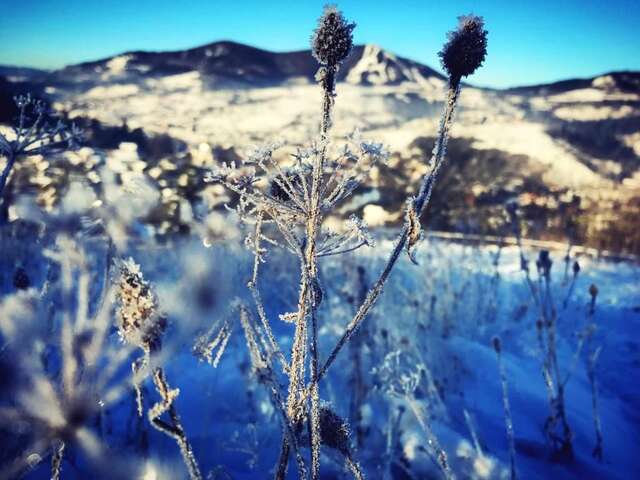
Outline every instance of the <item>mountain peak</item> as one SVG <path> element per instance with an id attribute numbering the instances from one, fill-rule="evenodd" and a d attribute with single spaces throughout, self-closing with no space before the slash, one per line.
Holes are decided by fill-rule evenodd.
<path id="1" fill-rule="evenodd" d="M 400 57 L 376 44 L 366 44 L 355 47 L 347 66 L 348 72 L 344 77 L 347 83 L 369 85 L 395 85 L 406 82 L 422 83 L 427 79 L 437 78 L 444 80 L 443 76 L 431 68 L 408 59 Z"/>

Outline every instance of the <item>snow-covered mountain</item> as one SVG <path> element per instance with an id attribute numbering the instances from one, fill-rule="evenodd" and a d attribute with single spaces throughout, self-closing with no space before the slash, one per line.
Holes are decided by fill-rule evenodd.
<path id="1" fill-rule="evenodd" d="M 192 160 L 200 165 L 241 156 L 246 148 L 257 143 L 281 139 L 294 146 L 307 143 L 316 136 L 320 96 L 314 77 L 318 66 L 309 51 L 276 53 L 226 41 L 177 52 L 130 52 L 101 60 L 74 65 L 52 72 L 22 72 L 22 76 L 7 75 L 0 90 L 32 89 L 49 97 L 57 108 L 85 123 L 109 129 L 109 145 L 114 146 L 114 131 L 118 130 L 122 140 L 137 140 L 126 132 L 136 131 L 148 136 L 166 135 L 184 147 Z M 587 79 L 575 79 L 549 84 L 498 90 L 464 87 L 453 133 L 451 179 L 443 182 L 451 192 L 444 207 L 452 208 L 457 198 L 459 210 L 466 211 L 468 202 L 493 208 L 514 197 L 534 208 L 555 211 L 578 195 L 585 209 L 614 210 L 618 204 L 633 205 L 640 189 L 640 72 L 616 72 Z M 412 184 L 426 169 L 424 160 L 431 150 L 446 85 L 445 77 L 432 68 L 394 54 L 374 45 L 357 46 L 339 72 L 333 134 L 339 140 L 358 128 L 365 137 L 383 141 L 394 154 L 388 172 L 375 180 L 379 207 L 393 209 L 396 200 L 406 195 L 396 185 Z M 452 216 L 440 219 L 444 228 L 454 228 Z"/>
<path id="2" fill-rule="evenodd" d="M 51 73 L 50 82 L 69 88 L 117 82 L 141 81 L 192 72 L 197 72 L 209 86 L 232 88 L 273 86 L 289 83 L 312 82 L 318 65 L 308 51 L 276 53 L 229 41 L 222 41 L 187 50 L 170 52 L 154 52 L 134 51 L 100 60 L 73 65 Z M 433 78 L 443 79 L 442 75 L 428 67 L 404 58 L 398 57 L 375 45 L 355 46 L 351 55 L 339 72 L 339 79 L 353 84 L 370 85 L 393 85 L 408 81 L 417 81 Z"/>

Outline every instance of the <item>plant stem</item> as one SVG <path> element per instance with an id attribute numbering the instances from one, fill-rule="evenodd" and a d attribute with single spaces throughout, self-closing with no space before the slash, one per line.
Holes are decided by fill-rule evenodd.
<path id="1" fill-rule="evenodd" d="M 506 433 L 509 446 L 510 468 L 510 480 L 516 480 L 517 476 L 515 458 L 515 444 L 514 431 L 510 405 L 509 399 L 507 378 L 506 373 L 502 359 L 501 351 L 496 351 L 497 357 L 499 373 L 502 389 L 502 395 Z"/>
<path id="2" fill-rule="evenodd" d="M 382 272 L 362 303 L 319 372 L 318 381 L 322 379 L 331 365 L 335 360 L 340 351 L 349 340 L 375 304 L 385 284 L 407 241 L 409 232 L 409 225 L 405 224 L 393 250 Z M 413 202 L 419 218 L 428 205 L 439 170 L 444 162 L 449 133 L 457 100 L 459 96 L 460 84 L 451 84 L 447 96 L 447 101 L 442 116 L 438 136 L 432 157 L 433 165 L 431 172 L 423 177 L 418 195 Z"/>
<path id="3" fill-rule="evenodd" d="M 61 441 L 54 449 L 51 465 L 51 480 L 60 480 L 62 462 L 65 448 L 65 443 Z"/>
<path id="4" fill-rule="evenodd" d="M 16 155 L 12 152 L 8 152 L 6 158 L 6 164 L 0 176 L 0 203 L 2 211 L 4 212 L 8 211 L 9 205 L 4 204 L 9 201 L 8 196 L 5 198 L 4 192 L 7 182 L 10 173 L 14 165 L 16 160 Z M 5 218 L 0 218 L 0 224 L 4 222 Z"/>
<path id="5" fill-rule="evenodd" d="M 319 396 L 318 378 L 319 364 L 317 314 L 321 293 L 318 281 L 317 252 L 317 235 L 322 220 L 320 211 L 322 183 L 328 138 L 328 133 L 331 123 L 331 114 L 334 98 L 335 74 L 336 66 L 328 66 L 322 83 L 323 89 L 323 96 L 321 130 L 321 148 L 313 162 L 311 189 L 306 225 L 304 255 L 301 264 L 301 283 L 298 304 L 298 313 L 293 343 L 287 406 L 289 418 L 295 423 L 301 420 L 305 397 L 304 380 L 307 334 L 307 317 L 311 318 L 311 380 L 309 388 L 311 401 L 310 429 L 312 466 L 311 471 L 313 480 L 317 480 L 319 476 L 320 450 Z M 281 452 L 285 453 L 284 439 Z"/>
<path id="6" fill-rule="evenodd" d="M 198 466 L 190 444 L 187 438 L 176 410 L 173 403 L 179 392 L 177 389 L 171 390 L 167 382 L 164 372 L 162 368 L 155 368 L 153 375 L 153 380 L 157 391 L 162 398 L 162 402 L 155 405 L 149 410 L 148 414 L 152 425 L 158 430 L 173 438 L 177 443 L 188 471 L 191 480 L 204 480 Z M 159 418 L 165 412 L 169 413 L 171 423 L 167 423 Z"/>
<path id="7" fill-rule="evenodd" d="M 444 451 L 432 430 L 426 418 L 422 407 L 412 395 L 407 395 L 406 398 L 408 404 L 424 431 L 427 437 L 427 442 L 431 448 L 436 460 L 437 465 L 440 467 L 444 476 L 447 480 L 451 480 L 455 479 L 448 463 L 446 452 Z"/>

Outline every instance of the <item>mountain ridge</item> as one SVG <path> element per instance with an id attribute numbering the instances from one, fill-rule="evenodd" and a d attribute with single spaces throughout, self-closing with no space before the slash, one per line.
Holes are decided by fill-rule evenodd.
<path id="1" fill-rule="evenodd" d="M 236 82 L 252 84 L 279 84 L 297 77 L 312 81 L 318 66 L 309 49 L 277 52 L 231 40 L 219 40 L 186 49 L 168 50 L 132 50 L 101 58 L 73 64 L 54 70 L 0 65 L 0 76 L 18 76 L 24 79 L 35 78 L 44 82 L 48 80 L 60 81 L 69 75 L 85 73 L 87 69 L 102 67 L 117 59 L 128 58 L 132 61 L 132 70 L 137 65 L 146 70 L 146 63 L 151 63 L 150 74 L 167 75 L 199 70 L 208 75 L 217 75 Z M 503 88 L 472 86 L 490 91 L 521 94 L 559 93 L 574 89 L 590 87 L 595 80 L 605 77 L 612 77 L 622 90 L 640 91 L 640 71 L 628 70 L 615 70 L 587 77 L 573 77 L 562 80 Z M 394 53 L 375 44 L 357 44 L 338 75 L 338 81 L 345 81 L 355 66 L 363 59 L 363 55 L 374 51 L 387 60 L 391 59 L 397 62 L 390 69 L 391 78 L 385 83 L 394 84 L 413 79 L 398 67 L 397 63 L 416 69 L 425 78 L 446 79 L 441 72 L 425 64 Z M 385 79 L 361 78 L 361 84 L 368 85 Z M 227 50 L 226 54 L 215 54 L 221 50 Z M 224 64 L 216 59 L 227 60 Z"/>

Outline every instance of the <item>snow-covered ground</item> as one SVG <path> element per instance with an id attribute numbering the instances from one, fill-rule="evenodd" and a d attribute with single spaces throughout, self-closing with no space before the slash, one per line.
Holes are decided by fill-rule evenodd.
<path id="1" fill-rule="evenodd" d="M 581 268 L 565 307 L 572 276 L 571 267 L 565 279 L 564 252 L 552 252 L 552 290 L 558 312 L 558 355 L 561 372 L 574 372 L 566 386 L 566 411 L 574 436 L 575 459 L 567 462 L 552 462 L 542 429 L 549 411 L 536 334 L 537 311 L 520 268 L 519 251 L 513 246 L 499 250 L 494 246 L 473 246 L 430 239 L 420 245 L 417 266 L 402 258 L 377 306 L 321 384 L 320 395 L 337 414 L 349 421 L 357 457 L 369 478 L 440 478 L 440 471 L 429 455 L 431 449 L 416 413 L 431 427 L 447 455 L 456 478 L 509 478 L 509 457 L 498 363 L 491 339 L 500 336 L 514 427 L 518 478 L 628 479 L 640 470 L 638 451 L 640 392 L 637 382 L 640 366 L 640 267 L 630 263 L 613 263 L 587 257 L 576 258 Z M 170 326 L 165 335 L 162 359 L 170 385 L 181 390 L 175 403 L 197 459 L 208 478 L 269 479 L 280 449 L 281 423 L 266 389 L 251 372 L 247 348 L 232 299 L 252 304 L 245 286 L 252 268 L 251 256 L 233 242 L 206 248 L 197 240 L 190 240 L 170 245 L 141 246 L 128 251 L 157 290 L 161 306 L 168 314 Z M 136 475 L 146 480 L 187 476 L 175 442 L 136 417 L 133 391 L 127 388 L 120 400 L 88 425 L 103 445 L 108 459 L 129 460 L 141 469 Z M 325 359 L 380 269 L 393 242 L 382 239 L 377 247 L 322 263 L 321 283 L 325 292 L 320 311 L 321 359 Z M 279 320 L 278 315 L 296 309 L 298 267 L 292 258 L 272 252 L 258 280 L 268 315 L 283 351 L 289 351 L 294 325 Z M 7 316 L 14 268 L 23 267 L 37 288 L 46 277 L 41 247 L 30 242 L 12 243 L 5 239 L 0 260 L 2 313 Z M 195 337 L 213 327 L 214 332 L 226 320 L 231 327 L 231 338 L 216 368 L 191 354 Z M 604 452 L 602 463 L 591 457 L 595 438 L 591 386 L 585 368 L 589 348 L 603 347 L 596 370 Z M 89 478 L 90 463 L 72 443 L 64 454 L 62 479 Z M 349 478 L 336 451 L 323 449 L 322 478 Z M 575 357 L 579 335 L 591 321 L 598 326 L 589 344 Z M 7 452 L 16 450 L 15 427 L 4 424 L 1 437 Z M 25 478 L 50 478 L 49 457 L 44 457 Z M 104 267 L 104 248 L 93 247 L 89 262 L 97 272 Z M 588 317 L 591 284 L 599 288 L 594 317 Z M 156 399 L 149 379 L 142 390 L 147 409 Z M 7 355 L 15 335 L 7 333 L 7 319 L 1 324 Z M 108 344 L 116 347 L 120 341 L 114 327 L 109 330 Z M 100 470 L 90 478 L 116 478 L 115 472 Z M 12 390 L 3 390 L 2 405 L 12 402 Z M 123 382 L 131 371 L 124 367 L 120 374 Z M 525 252 L 534 261 L 538 251 Z M 295 478 L 293 462 L 288 473 Z"/>

